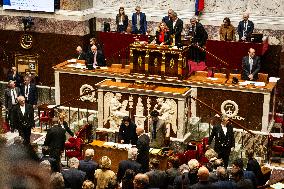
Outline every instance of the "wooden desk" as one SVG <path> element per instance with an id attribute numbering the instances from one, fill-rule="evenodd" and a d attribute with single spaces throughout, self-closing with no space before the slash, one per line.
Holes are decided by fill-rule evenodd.
<path id="1" fill-rule="evenodd" d="M 128 154 L 127 150 L 123 149 L 118 149 L 110 147 L 107 147 L 103 146 L 103 142 L 99 142 L 95 141 L 92 143 L 88 144 L 83 147 L 83 154 L 85 154 L 85 150 L 89 148 L 95 149 L 94 150 L 95 154 L 93 158 L 99 164 L 101 157 L 106 156 L 108 156 L 111 160 L 112 163 L 111 168 L 116 174 L 118 170 L 119 161 L 126 160 L 128 159 Z M 160 161 L 160 167 L 162 170 L 166 170 L 167 168 L 167 164 L 168 156 L 155 155 L 151 154 L 150 155 L 150 159 L 155 158 L 159 159 Z M 96 145 L 96 143 L 100 143 L 100 145 Z"/>
<path id="2" fill-rule="evenodd" d="M 130 45 L 130 65 L 131 73 L 137 73 L 149 75 L 159 75 L 173 77 L 177 77 L 180 79 L 186 78 L 188 74 L 188 67 L 187 60 L 189 48 L 186 46 L 182 49 L 169 48 L 169 46 L 144 45 L 136 44 L 135 43 Z"/>

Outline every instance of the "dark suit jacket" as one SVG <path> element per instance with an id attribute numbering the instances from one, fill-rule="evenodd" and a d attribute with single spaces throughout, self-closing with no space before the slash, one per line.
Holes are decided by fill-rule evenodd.
<path id="1" fill-rule="evenodd" d="M 138 137 L 137 136 L 136 131 L 136 127 L 135 123 L 131 122 L 130 122 L 129 126 L 125 126 L 125 125 L 123 122 L 120 126 L 119 131 L 119 136 L 118 136 L 120 140 L 124 140 L 124 144 L 129 144 L 131 143 L 132 145 L 136 145 Z"/>
<path id="2" fill-rule="evenodd" d="M 218 154 L 222 151 L 228 151 L 226 152 L 230 153 L 231 148 L 235 146 L 235 141 L 234 136 L 233 129 L 232 125 L 228 124 L 227 127 L 227 131 L 226 136 L 224 133 L 221 125 L 217 125 L 213 127 L 211 135 L 209 137 L 209 142 L 208 140 L 209 146 L 214 138 L 215 140 L 215 144 L 214 149 Z"/>
<path id="3" fill-rule="evenodd" d="M 248 20 L 247 25 L 248 23 L 247 28 L 247 32 L 246 30 L 245 35 L 249 37 L 253 32 L 254 28 L 254 23 L 252 21 Z M 242 20 L 241 22 L 240 20 L 237 31 L 239 36 L 239 40 L 240 39 L 243 37 L 243 32 L 245 28 L 244 27 L 244 21 Z"/>
<path id="4" fill-rule="evenodd" d="M 11 88 L 7 88 L 9 89 L 5 89 L 4 93 L 5 95 L 5 106 L 9 111 L 12 107 L 12 98 L 13 98 L 11 94 Z M 17 98 L 20 94 L 20 89 L 17 87 L 15 87 L 16 95 L 15 93 L 15 98 Z"/>
<path id="5" fill-rule="evenodd" d="M 181 175 L 177 176 L 174 180 L 173 188 L 176 189 L 188 189 L 191 184 L 190 181 L 188 174 L 188 172 L 186 172 Z"/>
<path id="6" fill-rule="evenodd" d="M 137 14 L 135 13 L 133 13 L 132 18 L 132 33 L 137 34 L 146 34 L 147 30 L 147 24 L 146 17 L 145 13 L 140 12 L 140 30 L 137 29 Z"/>
<path id="7" fill-rule="evenodd" d="M 148 171 L 149 167 L 149 152 L 150 146 L 149 148 L 150 139 L 148 135 L 144 134 L 142 134 L 139 138 L 138 136 L 137 145 L 138 153 L 137 158 L 137 162 L 141 164 L 141 171 L 144 173 Z"/>
<path id="8" fill-rule="evenodd" d="M 98 167 L 98 163 L 92 160 L 80 160 L 80 161 L 78 169 L 85 172 L 86 174 L 86 179 L 93 181 L 94 181 L 94 177 L 95 171 Z"/>
<path id="9" fill-rule="evenodd" d="M 208 182 L 210 181 L 199 181 L 199 182 L 189 187 L 191 189 L 218 189 L 217 187 L 210 183 Z"/>
<path id="10" fill-rule="evenodd" d="M 26 98 L 26 103 L 33 105 L 36 105 L 37 103 L 38 97 L 37 88 L 35 84 L 31 83 L 30 84 L 28 98 L 24 97 Z M 21 88 L 21 95 L 24 96 L 25 96 L 25 86 L 24 84 Z"/>
<path id="11" fill-rule="evenodd" d="M 124 14 L 125 18 L 123 22 L 123 31 L 127 31 L 126 30 L 128 26 L 128 17 L 129 16 L 125 15 Z M 117 14 L 116 19 L 117 30 L 119 33 L 119 28 L 120 16 L 118 15 Z"/>
<path id="12" fill-rule="evenodd" d="M 195 28 L 195 31 L 193 31 L 194 29 L 191 27 L 189 30 L 189 36 L 190 34 L 193 38 L 192 39 L 192 43 L 197 44 L 197 42 L 200 47 L 201 45 L 201 47 L 205 45 L 208 38 L 208 35 L 202 24 L 197 22 Z"/>
<path id="13" fill-rule="evenodd" d="M 242 179 L 236 183 L 237 189 L 253 189 L 254 187 L 253 186 L 253 182 L 252 184 L 251 180 L 247 179 Z"/>
<path id="14" fill-rule="evenodd" d="M 13 74 L 9 73 L 11 74 L 8 74 L 7 79 L 7 81 L 11 81 L 9 80 L 15 81 L 16 87 L 20 87 L 22 82 L 22 80 L 21 76 L 17 73 L 14 77 Z"/>
<path id="15" fill-rule="evenodd" d="M 165 171 L 157 170 L 155 169 L 150 171 L 146 173 L 145 173 L 149 178 L 149 187 L 152 188 L 166 189 L 168 184 L 167 179 L 167 175 Z"/>
<path id="16" fill-rule="evenodd" d="M 261 168 L 259 164 L 256 159 L 252 158 L 253 159 L 249 159 L 247 165 L 247 169 L 245 170 L 250 171 L 251 171 L 255 174 L 256 180 L 257 187 L 258 186 L 266 184 L 264 182 L 264 176 L 261 170 Z"/>
<path id="17" fill-rule="evenodd" d="M 245 56 L 244 58 L 243 56 L 242 63 L 242 79 L 245 80 L 249 80 L 248 75 L 249 77 L 250 71 L 249 56 Z M 258 73 L 260 70 L 261 65 L 260 64 L 260 58 L 257 56 L 256 55 L 253 59 L 253 63 L 251 72 L 253 75 L 253 80 L 257 80 L 258 78 Z"/>
<path id="18" fill-rule="evenodd" d="M 75 133 L 73 133 L 68 125 L 69 124 L 65 121 L 63 121 L 63 126 L 67 133 L 69 133 L 73 138 L 74 134 Z"/>
<path id="19" fill-rule="evenodd" d="M 169 16 L 165 16 L 161 19 L 163 20 L 161 21 L 166 23 L 170 21 L 171 20 Z"/>
<path id="20" fill-rule="evenodd" d="M 178 176 L 181 175 L 180 170 L 179 172 L 178 168 L 169 168 L 171 169 L 167 169 L 166 172 L 168 179 L 168 189 L 173 188 L 174 179 Z"/>
<path id="21" fill-rule="evenodd" d="M 133 170 L 136 174 L 140 172 L 141 170 L 141 164 L 133 160 L 123 160 L 119 162 L 117 175 L 117 179 L 120 183 L 127 169 L 129 169 Z"/>
<path id="22" fill-rule="evenodd" d="M 45 140 L 44 145 L 49 147 L 49 149 L 60 149 L 62 152 L 64 149 L 64 147 L 66 138 L 65 133 L 65 129 L 60 126 L 61 125 L 56 125 L 49 129 L 48 129 Z"/>
<path id="23" fill-rule="evenodd" d="M 63 170 L 62 173 L 64 180 L 65 188 L 77 189 L 81 189 L 86 176 L 86 173 L 80 170 L 73 168 L 68 169 L 70 170 Z"/>
<path id="24" fill-rule="evenodd" d="M 169 45 L 171 41 L 170 38 L 171 40 L 170 36 L 170 32 L 168 31 L 164 33 L 164 43 L 165 45 Z M 160 43 L 159 38 L 160 32 L 158 31 L 156 31 L 156 42 L 157 44 L 161 44 L 161 41 Z"/>
<path id="25" fill-rule="evenodd" d="M 12 125 L 13 123 L 13 128 L 20 130 L 24 128 L 31 128 L 35 126 L 34 115 L 34 111 L 33 107 L 29 104 L 25 104 L 25 114 L 23 115 L 21 111 L 20 106 L 18 103 L 12 110 L 11 121 Z"/>
<path id="26" fill-rule="evenodd" d="M 236 183 L 232 181 L 218 181 L 214 183 L 213 182 L 213 186 L 214 186 L 219 189 L 236 189 Z"/>
<path id="27" fill-rule="evenodd" d="M 253 173 L 255 172 L 245 170 L 244 173 L 244 179 L 247 179 L 251 181 L 255 189 L 256 187 L 257 189 L 257 179 L 255 174 Z"/>
<path id="28" fill-rule="evenodd" d="M 103 52 L 98 50 L 97 53 L 96 59 L 98 67 L 99 66 L 106 66 L 105 58 L 103 53 L 101 53 Z M 88 55 L 87 62 L 86 60 L 87 65 L 86 65 L 88 69 L 93 69 L 94 58 L 94 54 L 91 52 L 89 52 Z"/>
<path id="29" fill-rule="evenodd" d="M 86 60 L 87 58 L 87 54 L 84 52 L 83 52 L 79 54 L 77 58 L 79 60 Z"/>
<path id="30" fill-rule="evenodd" d="M 170 32 L 170 34 L 175 36 L 175 45 L 181 44 L 181 35 L 183 28 L 183 22 L 182 20 L 178 18 L 174 27 L 173 26 L 173 22 L 171 19 L 168 23 L 168 25 Z"/>

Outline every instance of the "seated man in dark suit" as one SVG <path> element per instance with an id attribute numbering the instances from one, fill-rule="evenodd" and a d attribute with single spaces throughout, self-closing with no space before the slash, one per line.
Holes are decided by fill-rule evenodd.
<path id="1" fill-rule="evenodd" d="M 242 62 L 242 75 L 241 75 L 243 80 L 257 80 L 258 78 L 258 73 L 260 70 L 261 65 L 260 64 L 260 57 L 256 56 L 255 55 L 255 49 L 251 48 L 250 48 L 248 52 L 248 56 L 243 57 Z"/>
<path id="2" fill-rule="evenodd" d="M 86 60 L 86 54 L 83 50 L 81 46 L 77 46 L 76 51 L 78 55 L 77 59 L 80 60 Z"/>
<path id="3" fill-rule="evenodd" d="M 80 160 L 78 169 L 82 171 L 86 172 L 86 179 L 93 181 L 94 180 L 94 176 L 95 172 L 99 165 L 98 164 L 98 163 L 93 160 L 94 152 L 94 150 L 92 149 L 87 149 L 85 152 L 85 158 L 84 160 Z"/>
<path id="4" fill-rule="evenodd" d="M 105 58 L 103 53 L 101 52 L 103 51 L 98 51 L 96 46 L 94 44 L 91 48 L 91 52 L 89 52 L 86 64 L 87 68 L 90 69 L 90 70 L 101 66 L 101 67 L 106 66 Z"/>

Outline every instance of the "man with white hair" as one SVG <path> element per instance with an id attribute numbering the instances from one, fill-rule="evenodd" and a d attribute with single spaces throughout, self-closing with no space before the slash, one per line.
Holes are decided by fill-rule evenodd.
<path id="1" fill-rule="evenodd" d="M 117 178 L 118 182 L 122 182 L 121 181 L 127 169 L 130 169 L 134 171 L 135 173 L 136 174 L 140 172 L 141 168 L 141 164 L 136 161 L 137 157 L 137 155 L 138 149 L 134 147 L 129 149 L 128 150 L 128 160 L 124 160 L 120 161 L 118 167 Z"/>
<path id="2" fill-rule="evenodd" d="M 86 54 L 87 53 L 83 52 L 83 50 L 81 46 L 77 46 L 76 51 L 78 55 L 77 59 L 80 60 L 86 60 Z"/>
<path id="3" fill-rule="evenodd" d="M 80 170 L 78 170 L 79 162 L 80 161 L 76 158 L 74 157 L 70 159 L 69 160 L 68 162 L 70 169 L 61 171 L 64 179 L 65 187 L 66 188 L 77 189 L 82 188 L 82 185 L 85 179 L 86 175 L 86 173 Z"/>
<path id="4" fill-rule="evenodd" d="M 239 22 L 238 29 L 237 29 L 239 37 L 240 42 L 241 41 L 245 41 L 249 40 L 250 37 L 253 32 L 254 28 L 254 23 L 251 21 L 247 19 L 249 19 L 249 15 L 248 13 L 244 13 L 243 16 L 243 20 Z"/>
<path id="5" fill-rule="evenodd" d="M 32 106 L 32 105 L 26 103 L 25 101 L 25 97 L 23 96 L 19 96 L 17 99 L 18 103 L 12 110 L 11 120 L 13 127 L 19 131 L 19 135 L 24 139 L 24 144 L 28 145 L 29 143 L 30 145 L 31 128 L 35 127 L 34 114 L 34 110 Z"/>
<path id="6" fill-rule="evenodd" d="M 141 172 L 146 173 L 149 169 L 149 152 L 150 146 L 149 148 L 150 140 L 149 136 L 145 133 L 144 128 L 145 127 L 139 126 L 136 128 L 136 132 L 138 137 L 137 144 L 136 146 L 138 150 L 137 161 L 137 162 L 141 164 Z"/>
<path id="7" fill-rule="evenodd" d="M 88 54 L 87 60 L 86 63 L 87 68 L 91 70 L 96 68 L 100 66 L 106 66 L 105 58 L 103 53 L 101 52 L 103 51 L 99 51 L 96 45 L 92 45 L 91 47 L 91 51 Z"/>
<path id="8" fill-rule="evenodd" d="M 98 167 L 98 163 L 93 160 L 94 153 L 94 149 L 86 149 L 85 154 L 85 158 L 84 160 L 80 160 L 78 169 L 82 171 L 86 172 L 86 179 L 93 181 L 94 179 L 94 175 L 95 171 Z"/>

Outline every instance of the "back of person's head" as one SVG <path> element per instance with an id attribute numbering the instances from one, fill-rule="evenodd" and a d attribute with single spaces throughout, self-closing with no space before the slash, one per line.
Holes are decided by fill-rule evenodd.
<path id="1" fill-rule="evenodd" d="M 94 189 L 95 186 L 93 182 L 89 180 L 86 180 L 83 182 L 82 189 Z"/>
<path id="2" fill-rule="evenodd" d="M 111 161 L 109 157 L 107 156 L 103 156 L 100 161 L 100 165 L 102 169 L 110 169 L 111 167 Z"/>
<path id="3" fill-rule="evenodd" d="M 138 149 L 133 147 L 131 148 L 129 148 L 128 151 L 128 159 L 135 160 L 137 159 Z"/>
<path id="4" fill-rule="evenodd" d="M 79 164 L 79 160 L 75 157 L 74 157 L 70 159 L 69 159 L 68 163 L 70 168 L 78 168 Z"/>
<path id="5" fill-rule="evenodd" d="M 51 165 L 49 161 L 47 160 L 42 160 L 44 161 L 40 162 L 40 167 L 47 170 L 47 172 L 50 172 L 51 174 Z"/>
<path id="6" fill-rule="evenodd" d="M 168 160 L 168 164 L 169 162 L 173 168 L 179 168 L 180 162 L 178 157 L 174 156 L 170 156 Z"/>
<path id="7" fill-rule="evenodd" d="M 92 158 L 94 155 L 94 149 L 86 149 L 85 154 L 85 159 L 92 159 Z"/>
<path id="8" fill-rule="evenodd" d="M 210 148 L 212 149 L 208 149 L 205 153 L 205 157 L 209 160 L 213 158 L 217 158 L 217 153 L 213 150 L 215 149 Z"/>
<path id="9" fill-rule="evenodd" d="M 51 174 L 50 183 L 51 188 L 54 189 L 64 189 L 65 185 L 64 183 L 64 179 L 61 173 L 57 172 L 55 172 Z"/>
<path id="10" fill-rule="evenodd" d="M 190 170 L 194 170 L 199 168 L 200 164 L 199 163 L 196 159 L 192 159 L 188 162 L 188 166 Z"/>
<path id="11" fill-rule="evenodd" d="M 184 164 L 183 163 L 180 167 L 179 165 L 179 170 L 181 173 L 188 172 L 190 171 L 188 170 L 190 170 L 188 165 Z"/>
<path id="12" fill-rule="evenodd" d="M 20 136 L 16 136 L 14 139 L 14 144 L 19 145 L 23 144 L 23 140 L 24 141 L 22 137 Z"/>
<path id="13" fill-rule="evenodd" d="M 229 179 L 228 173 L 226 169 L 223 167 L 221 166 L 216 169 L 216 173 L 218 180 L 225 181 Z"/>
<path id="14" fill-rule="evenodd" d="M 133 180 L 134 185 L 134 189 L 146 189 L 148 187 L 149 183 L 149 177 L 145 174 L 140 173 L 138 174 L 134 177 L 134 182 Z"/>
<path id="15" fill-rule="evenodd" d="M 246 154 L 249 160 L 250 159 L 254 157 L 254 150 L 252 149 L 248 149 L 246 152 Z"/>
<path id="16" fill-rule="evenodd" d="M 240 158 L 237 159 L 233 161 L 233 166 L 234 166 L 239 169 L 243 169 L 244 165 L 243 160 Z"/>
<path id="17" fill-rule="evenodd" d="M 207 168 L 203 166 L 199 168 L 198 171 L 197 176 L 198 174 L 199 181 L 208 181 L 209 176 L 209 172 Z"/>
<path id="18" fill-rule="evenodd" d="M 232 169 L 232 172 L 231 172 L 233 179 L 237 182 L 244 177 L 244 173 L 242 169 Z"/>
<path id="19" fill-rule="evenodd" d="M 133 170 L 129 169 L 128 168 L 125 172 L 125 173 L 122 179 L 122 188 L 127 188 L 129 189 L 134 188 L 134 184 L 133 181 L 135 176 L 135 172 Z"/>
<path id="20" fill-rule="evenodd" d="M 213 162 L 212 166 L 213 164 L 213 169 L 217 169 L 219 167 L 224 165 L 223 160 L 221 159 L 217 159 Z"/>
<path id="21" fill-rule="evenodd" d="M 158 159 L 154 158 L 150 160 L 150 168 L 153 169 L 159 169 L 160 161 Z"/>
<path id="22" fill-rule="evenodd" d="M 144 127 L 141 126 L 137 126 L 136 131 L 136 132 L 138 136 L 144 133 Z"/>

